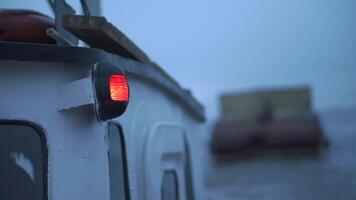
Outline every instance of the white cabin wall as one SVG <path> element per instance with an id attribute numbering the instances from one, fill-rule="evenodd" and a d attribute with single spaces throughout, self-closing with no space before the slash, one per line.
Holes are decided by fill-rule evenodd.
<path id="1" fill-rule="evenodd" d="M 57 111 L 57 105 L 60 99 L 56 91 L 60 85 L 89 76 L 91 65 L 83 65 L 37 62 L 0 61 L 0 118 L 23 119 L 36 123 L 45 129 L 48 146 L 48 187 L 50 200 L 73 199 L 99 199 L 106 200 L 110 199 L 107 133 L 107 123 L 97 121 L 93 106 L 85 106 L 67 111 Z M 127 110 L 123 115 L 113 121 L 119 123 L 122 127 L 126 142 L 131 200 L 145 200 L 143 166 L 146 141 L 150 128 L 157 123 L 170 123 L 180 125 L 184 130 L 190 150 L 195 196 L 197 200 L 204 199 L 202 168 L 202 156 L 201 136 L 204 130 L 204 123 L 196 121 L 176 98 L 153 83 L 129 74 L 129 81 L 131 96 Z"/>
<path id="2" fill-rule="evenodd" d="M 107 150 L 106 131 L 106 123 L 99 123 L 96 119 L 93 107 L 89 106 L 79 108 L 68 111 L 60 112 L 57 109 L 58 98 L 57 93 L 57 89 L 61 84 L 88 76 L 89 66 L 70 65 L 64 64 L 5 61 L 0 61 L 0 92 L 1 96 L 0 105 L 0 119 L 17 119 L 30 121 L 35 123 L 42 127 L 45 131 L 48 148 L 48 186 L 49 200 L 59 200 L 66 199 L 70 200 L 83 199 L 99 199 L 110 200 Z"/>
<path id="3" fill-rule="evenodd" d="M 144 194 L 144 176 L 142 167 L 143 165 L 145 146 L 148 134 L 151 127 L 158 123 L 165 123 L 178 124 L 183 127 L 185 133 L 187 138 L 191 153 L 193 181 L 196 197 L 196 199 L 203 199 L 203 181 L 201 163 L 202 153 L 201 136 L 203 131 L 204 123 L 198 121 L 194 118 L 187 111 L 176 98 L 160 88 L 159 86 L 149 81 L 140 79 L 135 76 L 129 76 L 130 94 L 130 101 L 126 112 L 120 117 L 114 120 L 120 124 L 121 124 L 127 142 L 128 152 L 128 167 L 130 175 L 130 189 L 132 196 L 130 197 L 134 200 L 138 200 L 145 199 Z"/>

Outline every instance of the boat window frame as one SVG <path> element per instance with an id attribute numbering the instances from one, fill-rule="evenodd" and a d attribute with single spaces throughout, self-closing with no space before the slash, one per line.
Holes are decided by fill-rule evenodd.
<path id="1" fill-rule="evenodd" d="M 174 169 L 170 169 L 168 170 L 164 170 L 162 175 L 161 188 L 161 200 L 168 200 L 170 199 L 165 199 L 164 196 L 164 190 L 165 184 L 164 180 L 165 175 L 170 174 L 172 174 L 174 177 L 174 182 L 175 186 L 174 184 L 175 192 L 175 198 L 176 200 L 180 200 L 179 189 L 179 182 L 178 178 L 179 178 L 176 171 Z"/>
<path id="2" fill-rule="evenodd" d="M 0 126 L 3 125 L 11 125 L 26 126 L 31 128 L 35 131 L 37 135 L 40 140 L 42 153 L 41 157 L 42 157 L 43 178 L 42 183 L 43 181 L 43 188 L 42 192 L 43 198 L 44 200 L 48 200 L 48 148 L 45 129 L 40 125 L 31 121 L 26 120 L 8 119 L 1 119 L 0 117 Z"/>
<path id="3" fill-rule="evenodd" d="M 110 148 L 110 126 L 114 126 L 118 129 L 118 133 L 120 138 L 120 146 L 122 157 L 123 177 L 118 177 L 123 179 L 124 189 L 126 199 L 129 200 L 131 199 L 130 189 L 129 178 L 128 170 L 127 153 L 127 149 L 125 136 L 122 128 L 121 124 L 113 121 L 109 121 L 108 124 L 107 128 L 108 140 L 108 153 L 109 175 L 109 179 L 110 195 L 111 193 L 111 189 L 110 170 L 110 154 L 109 156 Z"/>
<path id="4" fill-rule="evenodd" d="M 186 154 L 184 168 L 185 173 L 186 189 L 186 199 L 189 200 L 194 200 L 196 199 L 195 196 L 193 172 L 192 166 L 192 162 L 191 157 L 192 157 L 186 134 L 184 132 L 184 136 L 185 154 Z"/>

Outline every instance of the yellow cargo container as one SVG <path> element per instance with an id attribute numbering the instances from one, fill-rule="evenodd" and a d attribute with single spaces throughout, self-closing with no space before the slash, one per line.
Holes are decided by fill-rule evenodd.
<path id="1" fill-rule="evenodd" d="M 239 93 L 222 95 L 220 100 L 221 104 L 222 116 L 223 121 L 239 120 L 248 121 L 271 120 L 282 119 L 294 117 L 300 117 L 309 116 L 311 113 L 311 101 L 310 88 L 306 86 L 302 87 L 285 88 L 273 89 L 265 89 Z"/>

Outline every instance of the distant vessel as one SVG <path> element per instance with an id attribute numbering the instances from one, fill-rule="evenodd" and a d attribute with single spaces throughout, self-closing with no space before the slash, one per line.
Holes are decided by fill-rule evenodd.
<path id="1" fill-rule="evenodd" d="M 318 147 L 327 143 L 317 116 L 312 110 L 311 101 L 311 92 L 309 87 L 295 87 L 293 88 L 267 89 L 240 93 L 221 95 L 221 101 L 222 119 L 217 122 L 214 127 L 211 146 L 213 151 L 218 154 L 260 150 L 264 149 L 277 148 L 302 147 Z"/>

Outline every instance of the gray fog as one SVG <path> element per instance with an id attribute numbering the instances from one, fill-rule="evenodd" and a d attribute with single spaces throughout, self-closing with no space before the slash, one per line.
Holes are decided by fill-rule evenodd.
<path id="1" fill-rule="evenodd" d="M 356 89 L 354 81 L 356 77 L 356 21 L 356 1 L 350 0 L 300 0 L 296 1 L 274 0 L 267 1 L 249 0 L 225 0 L 221 1 L 203 0 L 188 1 L 190 0 L 172 1 L 159 0 L 149 1 L 127 0 L 118 0 L 114 1 L 104 0 L 102 4 L 102 13 L 139 46 L 155 61 L 160 65 L 184 87 L 191 89 L 194 95 L 205 105 L 209 120 L 218 117 L 218 95 L 225 92 L 244 91 L 249 89 L 305 85 L 310 85 L 314 91 L 313 100 L 316 110 L 323 110 L 331 108 L 356 105 Z M 0 3 L 1 7 L 27 7 L 52 15 L 45 1 L 4 0 Z M 79 10 L 79 1 L 71 0 L 70 3 Z"/>

